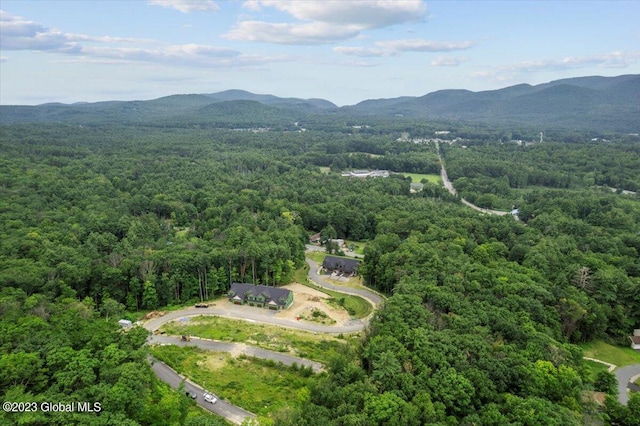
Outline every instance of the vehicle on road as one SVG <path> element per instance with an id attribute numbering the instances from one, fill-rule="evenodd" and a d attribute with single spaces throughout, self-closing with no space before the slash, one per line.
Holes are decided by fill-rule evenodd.
<path id="1" fill-rule="evenodd" d="M 191 391 L 186 391 L 185 393 L 187 397 L 192 398 L 190 399 L 195 399 L 197 398 L 197 394 L 195 392 Z"/>
<path id="2" fill-rule="evenodd" d="M 207 392 L 205 392 L 203 397 L 205 401 L 211 403 L 211 404 L 215 404 L 217 402 L 217 398 L 213 395 Z"/>

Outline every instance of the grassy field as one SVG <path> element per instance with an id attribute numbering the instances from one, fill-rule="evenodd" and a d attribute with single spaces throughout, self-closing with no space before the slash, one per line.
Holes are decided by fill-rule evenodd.
<path id="1" fill-rule="evenodd" d="M 322 251 L 314 251 L 306 253 L 306 256 L 315 262 L 321 265 L 323 262 L 326 256 L 326 252 Z"/>
<path id="2" fill-rule="evenodd" d="M 267 361 L 242 356 L 235 358 L 226 353 L 202 350 L 194 347 L 181 347 L 168 345 L 151 347 L 151 351 L 153 355 L 207 390 L 228 401 L 261 416 L 265 416 L 277 409 L 296 406 L 308 397 L 308 388 L 318 379 L 315 375 L 299 371 Z"/>
<path id="3" fill-rule="evenodd" d="M 608 371 L 608 366 L 607 366 L 603 364 L 591 361 L 586 361 L 585 359 L 585 365 L 589 368 L 590 372 L 589 376 L 590 376 L 591 380 L 595 380 L 595 379 L 597 375 L 600 371 Z"/>
<path id="4" fill-rule="evenodd" d="M 325 363 L 329 362 L 330 358 L 341 348 L 345 341 L 331 335 L 325 335 L 284 328 L 273 325 L 252 323 L 213 316 L 200 316 L 191 318 L 189 322 L 184 323 L 178 322 L 169 322 L 160 329 L 171 335 L 187 335 L 229 342 L 241 342 L 284 353 Z"/>
<path id="5" fill-rule="evenodd" d="M 640 364 L 640 354 L 629 347 L 620 347 L 611 345 L 599 340 L 581 345 L 584 352 L 584 356 L 602 360 L 616 365 L 617 366 L 622 366 L 634 364 Z"/>
<path id="6" fill-rule="evenodd" d="M 320 167 L 320 169 L 321 173 L 328 174 L 330 173 L 330 167 Z"/>
<path id="7" fill-rule="evenodd" d="M 412 181 L 412 183 L 420 183 L 422 179 L 426 179 L 428 182 L 441 185 L 442 184 L 441 180 L 440 175 L 434 174 L 428 174 L 408 173 L 398 173 L 403 175 L 406 177 L 411 177 Z"/>

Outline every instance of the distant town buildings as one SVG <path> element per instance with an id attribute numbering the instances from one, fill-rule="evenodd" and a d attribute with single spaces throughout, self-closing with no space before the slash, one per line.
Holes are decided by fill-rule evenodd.
<path id="1" fill-rule="evenodd" d="M 389 177 L 390 174 L 388 170 L 353 170 L 351 171 L 342 172 L 342 176 L 345 177 L 365 178 L 370 177 Z"/>

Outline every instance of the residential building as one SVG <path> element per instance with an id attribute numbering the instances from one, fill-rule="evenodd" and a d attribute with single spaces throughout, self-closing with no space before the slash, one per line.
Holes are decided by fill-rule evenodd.
<path id="1" fill-rule="evenodd" d="M 248 283 L 232 283 L 231 288 L 227 294 L 229 301 L 235 304 L 252 306 L 274 310 L 280 310 L 289 308 L 293 302 L 293 293 L 289 290 L 283 288 L 260 285 L 256 285 Z"/>

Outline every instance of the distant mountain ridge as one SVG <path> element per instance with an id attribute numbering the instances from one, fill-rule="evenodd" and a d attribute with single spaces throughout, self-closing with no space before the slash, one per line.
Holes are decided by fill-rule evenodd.
<path id="1" fill-rule="evenodd" d="M 474 92 L 467 90 L 441 90 L 418 97 L 408 96 L 386 99 L 370 99 L 351 106 L 338 107 L 329 101 L 322 99 L 283 98 L 268 94 L 257 94 L 241 90 L 230 90 L 207 94 L 172 95 L 148 101 L 113 101 L 90 103 L 77 103 L 69 105 L 54 103 L 35 106 L 0 106 L 0 124 L 35 122 L 92 123 L 162 123 L 168 120 L 228 127 L 249 125 L 263 127 L 276 123 L 280 126 L 317 114 L 333 114 L 342 118 L 371 117 L 391 118 L 400 117 L 424 120 L 449 120 L 507 126 L 519 125 L 576 130 L 595 130 L 629 132 L 640 132 L 640 75 L 622 75 L 615 77 L 592 76 L 563 79 L 537 85 L 520 84 L 495 90 Z"/>
<path id="2" fill-rule="evenodd" d="M 624 75 L 616 77 L 584 77 L 564 79 L 534 86 L 523 84 L 490 91 L 473 92 L 466 90 L 442 90 L 430 93 L 421 97 L 406 97 L 376 101 L 365 101 L 345 109 L 355 115 L 391 116 L 391 115 L 417 118 L 458 120 L 504 124 L 529 122 L 552 127 L 601 129 L 623 131 L 640 131 L 640 75 Z"/>

